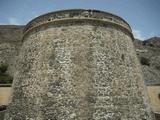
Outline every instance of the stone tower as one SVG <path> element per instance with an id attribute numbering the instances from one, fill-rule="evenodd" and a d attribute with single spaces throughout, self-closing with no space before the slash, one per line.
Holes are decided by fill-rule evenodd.
<path id="1" fill-rule="evenodd" d="M 115 15 L 97 10 L 91 10 L 75 9 L 73 10 L 68 10 L 53 12 L 39 16 L 27 24 L 24 30 L 23 45 L 16 63 L 16 68 L 17 70 L 14 75 L 13 92 L 12 99 L 5 116 L 5 120 L 154 120 L 147 103 L 147 98 L 144 90 L 144 86 L 141 69 L 135 53 L 134 48 L 132 43 L 133 37 L 130 26 L 121 18 Z"/>

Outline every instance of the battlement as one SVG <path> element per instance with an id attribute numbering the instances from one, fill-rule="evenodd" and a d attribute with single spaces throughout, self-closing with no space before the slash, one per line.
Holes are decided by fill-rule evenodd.
<path id="1" fill-rule="evenodd" d="M 86 23 L 98 23 L 99 25 L 103 25 L 110 24 L 117 27 L 124 29 L 126 31 L 131 34 L 131 35 L 133 38 L 131 29 L 129 25 L 125 20 L 118 16 L 110 13 L 97 10 L 93 10 L 77 9 L 71 9 L 69 10 L 64 10 L 53 12 L 48 13 L 40 16 L 34 19 L 27 24 L 24 30 L 24 34 L 28 33 L 29 31 L 42 25 L 49 24 L 51 23 L 56 25 L 70 23 L 72 24 L 80 22 Z"/>

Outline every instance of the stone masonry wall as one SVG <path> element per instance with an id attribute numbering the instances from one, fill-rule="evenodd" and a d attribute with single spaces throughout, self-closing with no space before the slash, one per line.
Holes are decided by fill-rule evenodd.
<path id="1" fill-rule="evenodd" d="M 24 37 L 24 42 L 16 64 L 17 71 L 15 72 L 14 77 L 12 100 L 8 108 L 5 118 L 5 120 L 81 120 L 154 120 L 152 115 L 148 106 L 146 94 L 144 92 L 144 84 L 141 71 L 139 67 L 140 66 L 135 53 L 131 36 L 120 29 L 112 25 L 102 26 L 86 22 L 82 23 L 62 25 L 57 26 L 54 24 L 48 24 L 35 28 L 26 35 Z"/>

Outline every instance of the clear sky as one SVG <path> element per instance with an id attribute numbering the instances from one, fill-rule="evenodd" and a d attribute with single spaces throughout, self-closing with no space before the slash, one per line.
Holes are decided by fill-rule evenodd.
<path id="1" fill-rule="evenodd" d="M 125 19 L 131 26 L 134 34 L 136 38 L 143 39 L 141 40 L 154 36 L 160 36 L 160 0 L 0 0 L 0 24 L 13 24 L 18 25 L 25 24 L 35 17 L 45 13 L 57 10 L 66 9 L 80 8 L 91 9 L 96 9 L 105 11 L 113 13 L 118 15 Z"/>

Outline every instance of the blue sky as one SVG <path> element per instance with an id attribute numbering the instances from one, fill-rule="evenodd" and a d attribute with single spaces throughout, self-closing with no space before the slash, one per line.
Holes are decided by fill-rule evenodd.
<path id="1" fill-rule="evenodd" d="M 160 0 L 0 0 L 0 24 L 13 24 L 18 25 L 25 24 L 35 17 L 45 13 L 57 10 L 66 9 L 80 8 L 91 9 L 96 9 L 105 11 L 113 13 L 118 15 L 125 19 L 131 26 L 135 37 L 143 40 L 149 38 L 153 36 L 160 36 Z"/>

